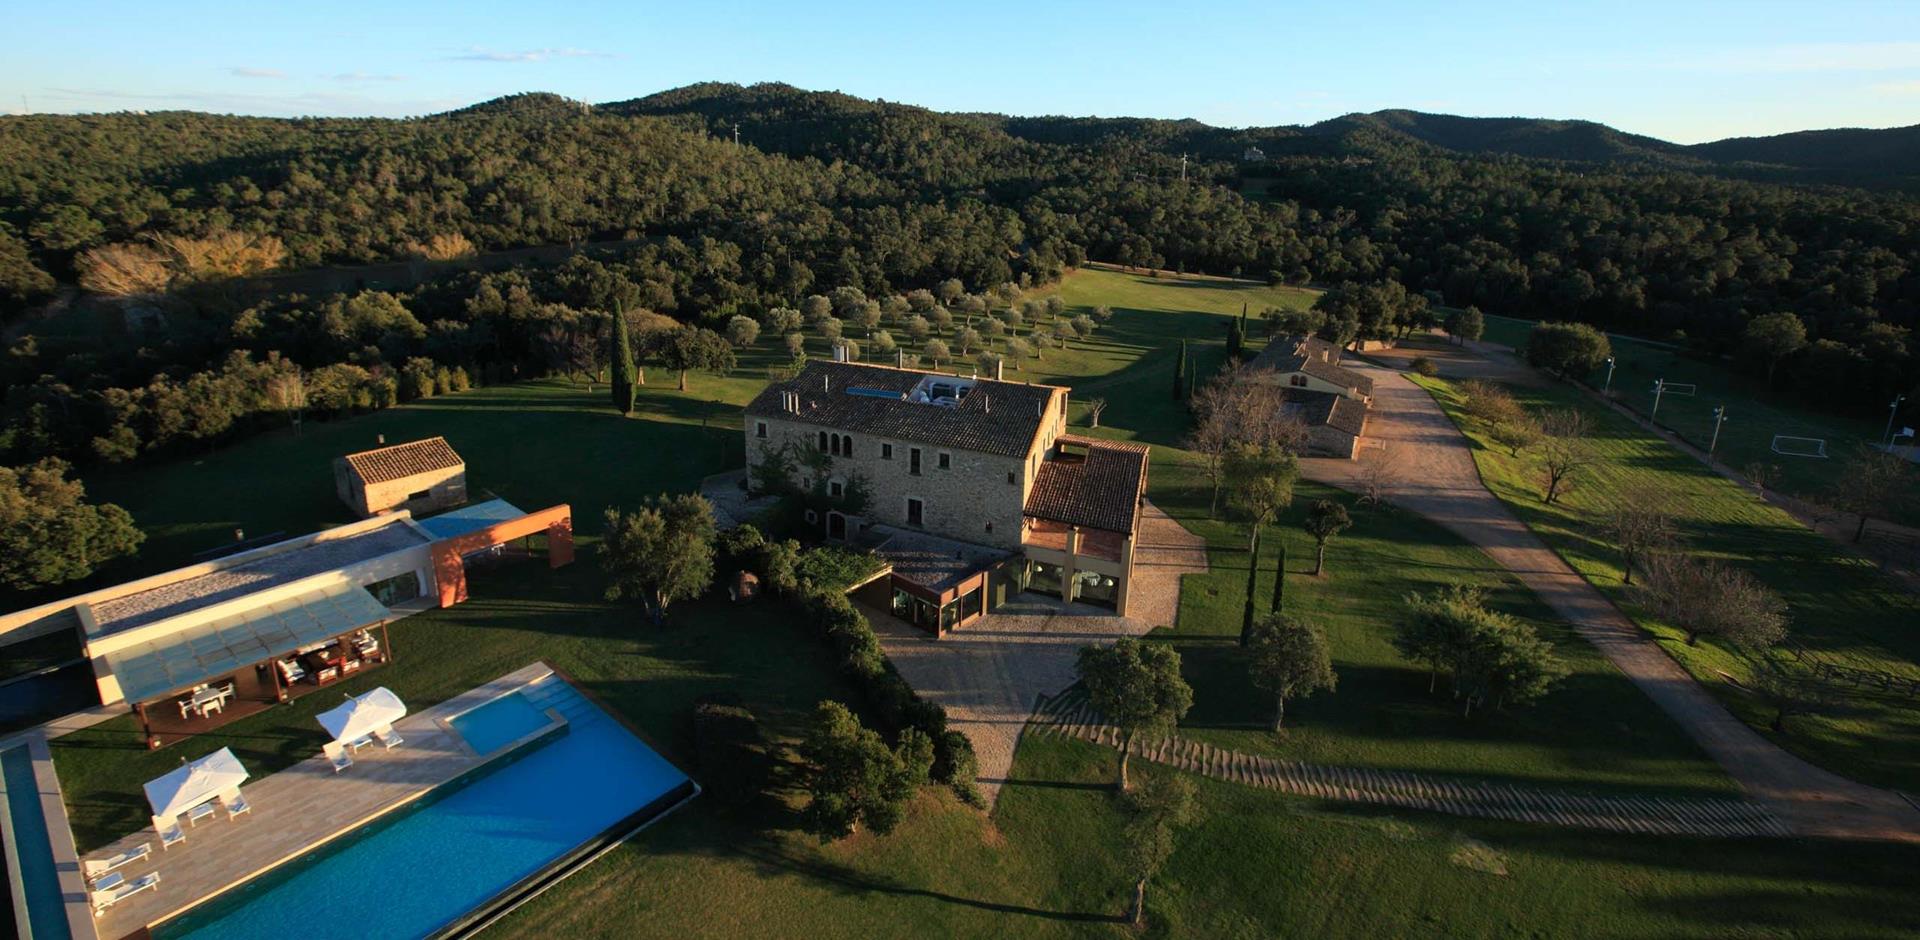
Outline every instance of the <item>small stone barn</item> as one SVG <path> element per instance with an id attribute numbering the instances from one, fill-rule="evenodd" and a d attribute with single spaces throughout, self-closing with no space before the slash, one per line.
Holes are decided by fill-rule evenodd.
<path id="1" fill-rule="evenodd" d="M 340 499 L 362 517 L 405 509 L 417 515 L 462 504 L 467 498 L 464 461 L 443 437 L 434 437 L 347 455 L 334 460 L 335 487 Z"/>

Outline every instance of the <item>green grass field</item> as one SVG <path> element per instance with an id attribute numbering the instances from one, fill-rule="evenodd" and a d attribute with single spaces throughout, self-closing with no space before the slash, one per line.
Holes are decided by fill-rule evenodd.
<path id="1" fill-rule="evenodd" d="M 1870 562 L 1835 550 L 1830 542 L 1744 488 L 1716 474 L 1642 428 L 1567 386 L 1517 387 L 1511 390 L 1530 408 L 1580 407 L 1594 424 L 1592 439 L 1603 462 L 1587 473 L 1562 502 L 1543 505 L 1537 469 L 1528 455 L 1517 458 L 1486 440 L 1486 430 L 1462 413 L 1459 393 L 1443 380 L 1415 379 L 1429 389 L 1475 442 L 1475 459 L 1490 488 L 1568 562 L 1654 633 L 1663 646 L 1750 724 L 1818 764 L 1865 781 L 1909 789 L 1920 786 L 1920 702 L 1865 693 L 1852 697 L 1841 714 L 1791 718 L 1787 735 L 1774 735 L 1767 727 L 1772 716 L 1718 675 L 1747 676 L 1750 668 L 1742 659 L 1708 642 L 1689 648 L 1677 633 L 1636 611 L 1623 585 L 1621 560 L 1596 525 L 1607 506 L 1633 493 L 1654 492 L 1668 500 L 1689 550 L 1738 564 L 1782 594 L 1791 607 L 1792 638 L 1818 657 L 1854 667 L 1920 676 L 1920 600 L 1889 582 Z"/>
<path id="2" fill-rule="evenodd" d="M 778 357 L 768 341 L 730 379 L 696 375 L 687 394 L 655 371 L 632 420 L 610 414 L 602 398 L 559 379 L 486 389 L 250 440 L 193 460 L 87 479 L 96 496 L 123 502 L 154 537 L 115 577 L 174 566 L 231 537 L 230 529 L 297 534 L 345 517 L 332 496 L 327 460 L 348 449 L 430 433 L 446 434 L 468 460 L 471 485 L 529 507 L 571 502 L 586 547 L 581 563 L 556 572 L 529 565 L 475 577 L 469 603 L 416 616 L 392 628 L 397 662 L 342 687 L 390 686 L 418 708 L 542 657 L 569 671 L 684 765 L 686 710 L 700 694 L 728 690 L 754 710 L 775 739 L 791 743 L 813 702 L 849 696 L 825 650 L 779 606 L 740 608 L 709 600 L 679 605 L 665 627 L 646 626 L 630 607 L 604 601 L 591 547 L 601 509 L 664 490 L 687 491 L 704 475 L 741 462 L 737 412 Z M 1177 447 L 1185 418 L 1169 393 L 1173 346 L 1188 337 L 1203 369 L 1218 365 L 1227 320 L 1241 304 L 1308 303 L 1311 294 L 1083 271 L 1059 288 L 1072 305 L 1112 304 L 1115 320 L 1094 338 L 1022 370 L 1110 400 L 1100 433 L 1153 445 L 1152 498 L 1208 538 L 1215 571 L 1190 578 L 1179 631 L 1159 634 L 1182 648 L 1199 699 L 1183 732 L 1228 745 L 1319 761 L 1595 787 L 1726 792 L 1727 780 L 1614 671 L 1561 625 L 1539 620 L 1575 669 L 1565 688 L 1535 708 L 1463 719 L 1384 643 L 1391 616 L 1406 591 L 1460 579 L 1489 585 L 1503 610 L 1544 619 L 1540 605 L 1477 552 L 1438 528 L 1395 513 L 1366 511 L 1330 551 L 1330 577 L 1310 580 L 1308 544 L 1289 517 L 1280 526 L 1293 548 L 1290 605 L 1328 628 L 1343 677 L 1340 691 L 1290 707 L 1292 731 L 1277 739 L 1264 732 L 1270 701 L 1248 688 L 1227 638 L 1237 630 L 1245 574 L 1242 524 L 1210 521 L 1191 457 Z M 1915 850 L 1784 841 L 1733 843 L 1627 837 L 1420 815 L 1386 815 L 1199 780 L 1205 814 L 1150 895 L 1155 934 L 1169 936 L 1894 936 L 1920 925 L 1920 903 L 1909 890 Z M 986 817 L 928 790 L 900 831 L 822 846 L 797 831 L 792 755 L 775 747 L 776 787 L 759 803 L 733 810 L 705 797 L 539 898 L 493 929 L 501 936 L 1134 936 L 1117 921 L 1128 887 L 1118 868 L 1121 817 L 1108 790 L 1113 753 L 1081 743 L 1029 738 L 1021 746 L 997 811 Z M 314 754 L 320 742 L 316 697 L 239 721 L 183 747 L 147 753 L 127 717 L 54 742 L 79 842 L 94 847 L 143 824 L 139 783 L 196 754 L 229 744 L 258 775 Z M 1325 491 L 1303 486 L 1293 514 Z"/>
<path id="3" fill-rule="evenodd" d="M 1726 407 L 1727 417 L 1714 450 L 1715 458 L 1746 475 L 1753 464 L 1767 467 L 1778 490 L 1822 503 L 1835 477 L 1861 444 L 1879 442 L 1885 429 L 1885 412 L 1875 417 L 1847 417 L 1809 409 L 1763 389 L 1755 378 L 1735 371 L 1727 361 L 1697 358 L 1669 345 L 1608 334 L 1617 363 L 1610 389 L 1617 399 L 1644 417 L 1654 412 L 1653 386 L 1657 379 L 1697 386 L 1694 394 L 1662 394 L 1654 419 L 1703 451 L 1713 444 L 1715 407 Z M 1517 348 L 1524 343 L 1534 321 L 1487 316 L 1485 341 Z M 1772 449 L 1776 434 L 1825 440 L 1826 459 L 1776 453 Z M 1911 505 L 1898 514 L 1898 522 L 1920 524 L 1920 505 Z M 1605 366 L 1585 378 L 1595 389 L 1605 385 Z M 1910 412 L 1900 422 L 1912 425 L 1916 417 Z"/>

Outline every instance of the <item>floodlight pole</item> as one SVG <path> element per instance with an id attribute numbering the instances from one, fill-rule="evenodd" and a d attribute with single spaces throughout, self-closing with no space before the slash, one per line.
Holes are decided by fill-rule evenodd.
<path id="1" fill-rule="evenodd" d="M 1611 383 L 1616 365 L 1616 359 L 1612 356 L 1608 356 L 1605 361 L 1608 370 L 1603 387 L 1603 397 L 1609 393 Z"/>
<path id="2" fill-rule="evenodd" d="M 1649 421 L 1654 421 L 1657 417 L 1657 413 L 1664 390 L 1664 379 L 1656 379 L 1654 387 L 1654 401 L 1652 409 L 1649 415 Z"/>
<path id="3" fill-rule="evenodd" d="M 1717 441 L 1722 425 L 1726 419 L 1726 407 L 1722 405 L 1715 408 L 1713 412 L 1715 423 L 1707 456 L 1712 456 L 1717 445 Z"/>
<path id="4" fill-rule="evenodd" d="M 1892 430 L 1899 406 L 1904 402 L 1904 395 L 1899 393 L 1891 403 L 1889 416 L 1885 432 L 1883 436 L 1883 443 L 1885 447 L 1891 448 Z"/>

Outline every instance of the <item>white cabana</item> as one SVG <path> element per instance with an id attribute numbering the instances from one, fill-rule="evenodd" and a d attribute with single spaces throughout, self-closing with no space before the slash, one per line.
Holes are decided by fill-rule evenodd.
<path id="1" fill-rule="evenodd" d="M 376 732 L 387 733 L 393 723 L 407 715 L 407 708 L 399 698 L 387 688 L 380 687 L 357 697 L 350 698 L 342 705 L 316 716 L 318 720 L 337 742 L 345 743 L 360 740 Z"/>
<path id="2" fill-rule="evenodd" d="M 182 813 L 216 798 L 237 794 L 239 786 L 249 777 L 249 773 L 227 747 L 186 764 L 145 784 L 145 791 L 156 819 L 170 821 Z"/>

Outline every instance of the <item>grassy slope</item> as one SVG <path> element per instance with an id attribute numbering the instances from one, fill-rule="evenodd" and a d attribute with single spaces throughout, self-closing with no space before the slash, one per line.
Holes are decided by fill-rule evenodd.
<path id="1" fill-rule="evenodd" d="M 1457 392 L 1445 381 L 1420 379 L 1476 443 L 1475 458 L 1491 489 L 1561 555 L 1650 630 L 1664 647 L 1748 722 L 1816 763 L 1862 780 L 1911 789 L 1920 785 L 1920 709 L 1915 702 L 1865 695 L 1854 697 L 1849 715 L 1790 718 L 1790 734 L 1779 737 L 1766 728 L 1771 715 L 1719 679 L 1718 671 L 1745 676 L 1748 667 L 1740 658 L 1710 643 L 1687 647 L 1677 633 L 1636 612 L 1628 599 L 1619 558 L 1592 521 L 1623 494 L 1650 489 L 1667 495 L 1690 550 L 1738 563 L 1781 593 L 1792 607 L 1794 638 L 1822 657 L 1857 667 L 1920 675 L 1920 600 L 1890 584 L 1867 561 L 1838 552 L 1825 538 L 1632 423 L 1564 386 L 1513 389 L 1523 402 L 1533 408 L 1577 406 L 1587 411 L 1595 426 L 1594 443 L 1605 460 L 1554 507 L 1541 503 L 1536 468 L 1526 455 L 1517 459 L 1486 441 L 1484 430 L 1462 414 Z"/>
<path id="2" fill-rule="evenodd" d="M 1768 842 L 1727 854 L 1724 843 L 1619 838 L 1436 818 L 1382 819 L 1219 784 L 1202 783 L 1208 822 L 1186 838 L 1155 898 L 1156 918 L 1174 932 L 1226 936 L 1440 932 L 1462 936 L 1636 934 L 1703 936 L 1750 930 L 1860 936 L 1871 927 L 1920 922 L 1903 880 L 1913 854 Z M 1115 867 L 1119 818 L 1101 785 L 1110 773 L 1111 753 L 1071 742 L 1028 740 L 991 820 L 929 792 L 900 832 L 820 847 L 793 830 L 793 792 L 732 816 L 703 799 L 495 927 L 502 936 L 1126 935 L 1107 919 L 1123 907 L 1125 886 Z M 340 518 L 324 467 L 331 455 L 387 437 L 445 432 L 470 460 L 473 483 L 530 507 L 568 500 L 590 542 L 600 508 L 664 489 L 680 490 L 740 457 L 732 420 L 774 354 L 760 350 L 733 379 L 695 376 L 688 396 L 655 385 L 642 394 L 643 420 L 627 421 L 598 410 L 600 399 L 556 381 L 489 389 L 245 443 L 194 461 L 88 482 L 158 531 L 130 570 L 160 570 L 226 538 L 231 527 L 299 532 Z M 561 665 L 641 725 L 670 756 L 685 758 L 679 723 L 693 697 L 720 688 L 740 694 L 777 736 L 791 738 L 812 701 L 847 695 L 816 645 L 773 609 L 687 604 L 665 630 L 638 625 L 627 608 L 601 602 L 591 560 L 567 570 L 515 569 L 475 579 L 473 602 L 411 618 L 394 628 L 399 663 L 353 682 L 391 685 L 418 707 L 541 656 Z M 1293 587 L 1301 609 L 1323 608 L 1350 674 L 1343 692 L 1300 707 L 1300 730 L 1283 744 L 1322 759 L 1603 783 L 1638 781 L 1707 789 L 1724 784 L 1635 717 L 1622 729 L 1568 715 L 1608 758 L 1593 761 L 1542 737 L 1553 705 L 1497 722 L 1460 723 L 1413 678 L 1382 667 L 1376 619 L 1393 596 L 1428 577 L 1486 577 L 1484 559 L 1410 519 L 1366 519 L 1334 549 L 1335 576 L 1323 585 Z M 1154 313 L 1310 302 L 1310 295 L 1248 287 L 1202 289 L 1103 272 L 1081 272 L 1061 288 L 1070 303 L 1122 307 L 1095 341 L 1030 367 L 1040 377 L 1114 374 L 1076 385 L 1112 400 L 1102 432 L 1155 445 L 1155 496 L 1191 518 L 1198 496 L 1182 493 L 1181 412 L 1166 392 L 1177 337 L 1219 338 L 1226 318 Z M 146 754 L 125 718 L 56 744 L 81 842 L 95 845 L 140 823 L 139 782 L 173 765 L 182 750 Z M 320 736 L 305 702 L 237 723 L 195 743 L 195 752 L 231 743 L 258 773 L 314 752 Z M 1231 666 L 1195 660 L 1204 718 L 1225 726 L 1194 731 L 1251 746 L 1265 711 L 1242 715 Z M 1447 862 L 1465 833 L 1505 852 L 1509 876 L 1491 876 Z M 1223 571 L 1200 580 L 1227 599 L 1240 583 L 1230 569 L 1239 532 L 1206 530 Z M 1563 694 L 1598 708 L 1635 709 L 1584 671 Z M 1217 599 L 1201 605 L 1182 632 L 1224 634 L 1238 607 Z M 1195 349 L 1202 364 L 1218 363 L 1218 344 Z M 1533 602 L 1507 589 L 1501 602 L 1523 610 Z M 702 432 L 703 417 L 730 430 Z"/>
<path id="3" fill-rule="evenodd" d="M 1729 410 L 1714 455 L 1729 466 L 1742 469 L 1757 463 L 1771 467 L 1780 490 L 1820 502 L 1839 469 L 1861 442 L 1879 442 L 1884 428 L 1884 412 L 1877 419 L 1840 416 L 1805 408 L 1766 391 L 1753 377 L 1734 371 L 1729 362 L 1688 357 L 1670 346 L 1609 334 L 1617 365 L 1611 388 L 1620 401 L 1645 416 L 1653 407 L 1652 387 L 1656 379 L 1699 386 L 1696 395 L 1662 395 L 1657 421 L 1704 450 L 1711 442 L 1714 429 L 1713 409 L 1723 405 Z M 1488 316 L 1485 341 L 1518 348 L 1532 329 L 1532 321 Z M 1826 439 L 1828 459 L 1794 457 L 1771 452 L 1775 434 Z M 1920 524 L 1920 504 L 1906 508 L 1899 521 Z M 1597 388 L 1605 382 L 1604 366 L 1587 379 Z"/>

